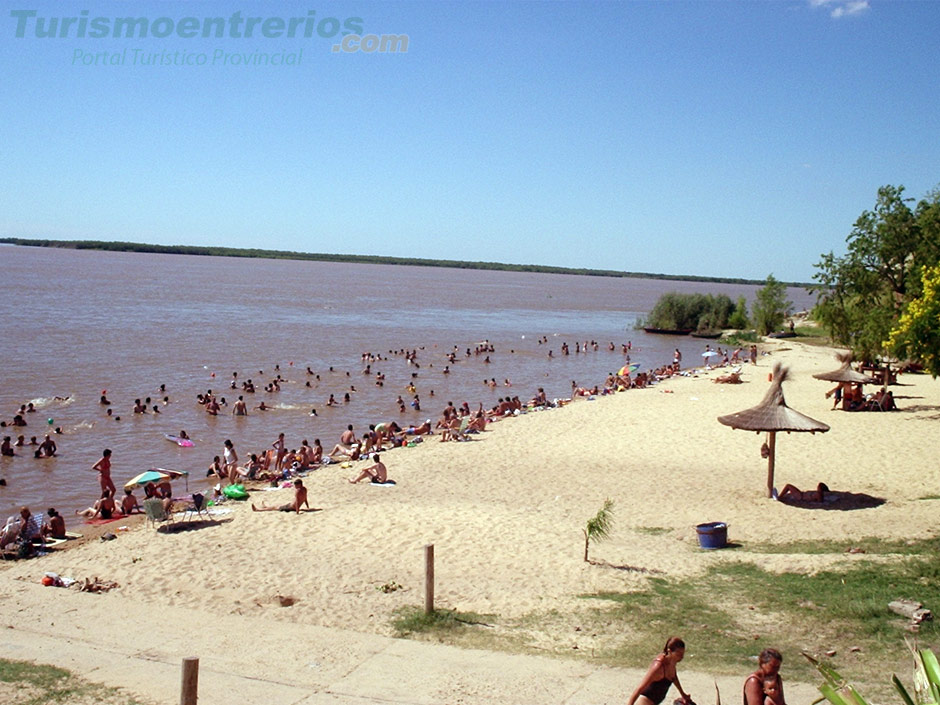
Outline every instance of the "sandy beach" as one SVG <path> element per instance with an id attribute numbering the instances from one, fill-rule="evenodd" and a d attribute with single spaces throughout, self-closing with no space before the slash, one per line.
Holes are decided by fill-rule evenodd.
<path id="1" fill-rule="evenodd" d="M 600 591 L 623 591 L 643 585 L 649 571 L 665 577 L 694 575 L 718 561 L 753 560 L 749 547 L 808 539 L 846 541 L 865 536 L 906 539 L 930 536 L 936 514 L 940 476 L 931 441 L 940 409 L 940 383 L 924 375 L 903 375 L 894 389 L 900 413 L 851 413 L 832 411 L 824 393 L 833 385 L 810 376 L 838 367 L 831 350 L 783 340 L 765 345 L 757 366 L 745 365 L 741 385 L 714 384 L 719 369 L 653 386 L 500 421 L 467 443 L 441 443 L 433 436 L 415 448 L 396 450 L 383 455 L 395 488 L 348 484 L 358 467 L 327 466 L 306 476 L 311 505 L 323 511 L 299 514 L 253 513 L 247 503 L 226 503 L 234 512 L 199 530 L 163 533 L 140 524 L 109 542 L 92 542 L 36 560 L 8 563 L 1 568 L 2 592 L 9 597 L 21 580 L 35 585 L 47 570 L 76 578 L 96 576 L 120 584 L 106 598 L 129 612 L 144 613 L 155 604 L 201 613 L 205 623 L 177 625 L 179 637 L 209 629 L 213 619 L 263 621 L 269 631 L 307 625 L 389 636 L 394 610 L 423 602 L 423 545 L 435 545 L 437 605 L 510 619 L 551 614 L 574 615 L 584 606 L 578 595 Z M 732 430 L 716 422 L 716 417 L 756 405 L 768 387 L 768 374 L 777 360 L 792 368 L 784 390 L 789 406 L 832 426 L 828 434 L 780 434 L 777 441 L 776 486 L 791 483 L 808 490 L 822 480 L 835 492 L 860 493 L 885 500 L 879 507 L 846 511 L 811 510 L 766 499 L 766 462 L 759 456 L 763 435 Z M 612 538 L 592 548 L 592 558 L 608 566 L 584 563 L 582 528 L 608 497 L 616 503 Z M 694 526 L 710 520 L 729 523 L 729 540 L 742 545 L 737 551 L 700 551 Z M 563 619 L 528 621 L 526 640 L 550 651 L 570 635 Z M 772 570 L 834 568 L 832 556 L 762 554 L 761 563 Z M 59 590 L 23 591 L 21 609 L 43 608 L 53 615 Z M 255 503 L 282 504 L 290 500 L 290 490 L 253 493 Z M 582 648 L 628 638 L 630 634 L 579 635 Z M 93 625 L 119 641 L 124 624 L 116 620 Z M 402 588 L 387 593 L 377 589 L 394 581 Z M 294 598 L 291 608 L 281 607 L 282 597 Z"/>

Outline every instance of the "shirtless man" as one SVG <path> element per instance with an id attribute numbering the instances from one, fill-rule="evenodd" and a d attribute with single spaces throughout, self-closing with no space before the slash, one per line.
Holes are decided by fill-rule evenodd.
<path id="1" fill-rule="evenodd" d="M 0 444 L 0 455 L 11 457 L 16 455 L 13 449 L 10 436 L 5 436 L 2 441 L 2 444 Z"/>
<path id="2" fill-rule="evenodd" d="M 248 416 L 248 411 L 247 406 L 243 399 L 243 396 L 239 396 L 237 401 L 233 404 L 233 415 L 240 416 Z"/>
<path id="3" fill-rule="evenodd" d="M 62 539 L 66 538 L 66 531 L 64 518 L 53 508 L 49 508 L 48 513 L 49 519 L 48 523 L 41 528 L 41 535 L 45 538 L 57 538 Z"/>
<path id="4" fill-rule="evenodd" d="M 320 511 L 315 508 L 311 508 L 308 502 L 307 491 L 301 479 L 299 478 L 294 480 L 294 488 L 295 492 L 293 502 L 276 507 L 269 507 L 265 506 L 257 507 L 252 503 L 252 510 L 257 512 L 272 511 L 291 512 L 300 513 L 302 506 L 306 506 L 307 511 Z"/>
<path id="5" fill-rule="evenodd" d="M 387 482 L 387 467 L 381 462 L 379 454 L 375 453 L 371 456 L 374 464 L 362 470 L 358 477 L 348 480 L 350 483 L 355 484 L 366 478 L 371 478 L 371 482 L 377 484 L 382 484 Z"/>
<path id="6" fill-rule="evenodd" d="M 57 451 L 57 447 L 55 443 L 51 438 L 49 434 L 45 434 L 44 440 L 35 453 L 35 457 L 42 458 L 55 457 Z"/>
<path id="7" fill-rule="evenodd" d="M 131 515 L 136 509 L 139 513 L 142 509 L 138 503 L 137 499 L 134 495 L 132 489 L 128 488 L 124 489 L 125 495 L 122 500 L 121 507 L 121 513 L 125 515 Z"/>
<path id="8" fill-rule="evenodd" d="M 353 430 L 353 425 L 351 424 L 347 426 L 347 430 L 342 433 L 339 443 L 337 446 L 345 450 L 350 450 L 352 446 L 358 443 L 358 440 Z"/>
<path id="9" fill-rule="evenodd" d="M 102 454 L 102 458 L 97 461 L 91 468 L 99 473 L 99 482 L 102 491 L 108 490 L 112 495 L 117 491 L 111 477 L 111 457 L 112 451 L 109 449 L 105 449 Z"/>

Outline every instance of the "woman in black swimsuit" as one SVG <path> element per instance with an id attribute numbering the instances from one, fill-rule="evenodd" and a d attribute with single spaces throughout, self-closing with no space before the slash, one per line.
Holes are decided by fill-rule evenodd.
<path id="1" fill-rule="evenodd" d="M 743 705 L 764 705 L 765 699 L 764 689 L 767 682 L 775 682 L 778 702 L 786 703 L 783 691 L 783 683 L 779 673 L 783 658 L 778 650 L 771 648 L 766 648 L 760 654 L 758 660 L 758 669 L 747 678 L 744 685 Z"/>
<path id="2" fill-rule="evenodd" d="M 683 689 L 678 679 L 676 671 L 676 664 L 684 658 L 685 645 L 680 637 L 671 637 L 666 643 L 662 653 L 655 658 L 645 676 L 628 701 L 628 705 L 659 705 L 664 699 L 671 685 L 675 684 L 684 702 L 691 703 L 691 698 Z"/>

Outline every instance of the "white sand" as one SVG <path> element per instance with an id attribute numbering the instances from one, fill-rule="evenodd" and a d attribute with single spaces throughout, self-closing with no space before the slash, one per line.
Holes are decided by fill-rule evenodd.
<path id="1" fill-rule="evenodd" d="M 937 417 L 940 413 L 940 383 L 925 376 L 905 374 L 895 392 L 900 413 L 851 413 L 832 411 L 823 393 L 832 386 L 809 375 L 838 367 L 831 350 L 787 342 L 755 366 L 744 366 L 744 385 L 713 384 L 719 371 L 499 422 L 470 443 L 441 443 L 434 437 L 414 449 L 395 450 L 383 456 L 398 487 L 378 488 L 345 482 L 356 471 L 329 466 L 306 477 L 312 504 L 324 511 L 310 514 L 254 513 L 244 503 L 219 526 L 175 534 L 157 533 L 145 527 L 120 535 L 116 541 L 92 543 L 37 561 L 20 561 L 8 567 L 9 577 L 34 582 L 47 570 L 74 577 L 99 576 L 122 585 L 113 594 L 142 609 L 157 602 L 213 614 L 242 615 L 389 635 L 391 614 L 399 606 L 423 603 L 423 545 L 435 544 L 437 605 L 510 617 L 551 610 L 578 611 L 578 594 L 640 586 L 645 575 L 584 563 L 581 528 L 609 496 L 615 503 L 613 538 L 592 548 L 592 559 L 679 576 L 693 574 L 720 560 L 754 560 L 748 545 L 806 539 L 854 540 L 859 537 L 914 538 L 927 536 L 934 527 L 938 502 L 920 498 L 940 493 L 940 468 L 935 459 Z M 765 499 L 766 463 L 759 455 L 763 436 L 726 428 L 715 417 L 754 406 L 766 392 L 772 362 L 779 360 L 791 366 L 791 379 L 783 388 L 790 406 L 833 427 L 826 434 L 779 434 L 777 442 L 777 488 L 788 482 L 809 490 L 822 480 L 834 491 L 865 493 L 887 500 L 881 507 L 850 511 L 826 511 L 791 507 Z M 698 547 L 694 525 L 719 520 L 730 524 L 729 539 L 743 546 L 734 552 L 702 552 Z M 832 556 L 760 554 L 760 562 L 774 570 L 833 568 Z M 289 501 L 290 491 L 254 494 L 253 499 L 273 505 Z M 548 643 L 558 639 L 548 621 L 531 635 Z M 376 588 L 393 580 L 405 588 L 385 595 Z M 279 607 L 278 595 L 298 599 L 291 609 Z"/>

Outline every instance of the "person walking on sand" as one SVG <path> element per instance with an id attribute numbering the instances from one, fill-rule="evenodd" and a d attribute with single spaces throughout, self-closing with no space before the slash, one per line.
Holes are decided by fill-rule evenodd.
<path id="1" fill-rule="evenodd" d="M 664 699 L 671 685 L 675 684 L 680 694 L 682 701 L 687 705 L 692 702 L 690 696 L 684 692 L 676 673 L 676 664 L 683 659 L 685 651 L 685 645 L 682 639 L 678 637 L 671 637 L 666 643 L 662 653 L 655 658 L 641 682 L 631 696 L 627 705 L 659 705 Z M 749 702 L 745 705 L 756 705 Z"/>
<path id="2" fill-rule="evenodd" d="M 112 451 L 109 449 L 105 449 L 102 454 L 102 458 L 97 461 L 91 468 L 99 473 L 99 480 L 101 491 L 108 490 L 112 496 L 116 493 L 116 489 L 111 476 L 111 459 Z"/>

